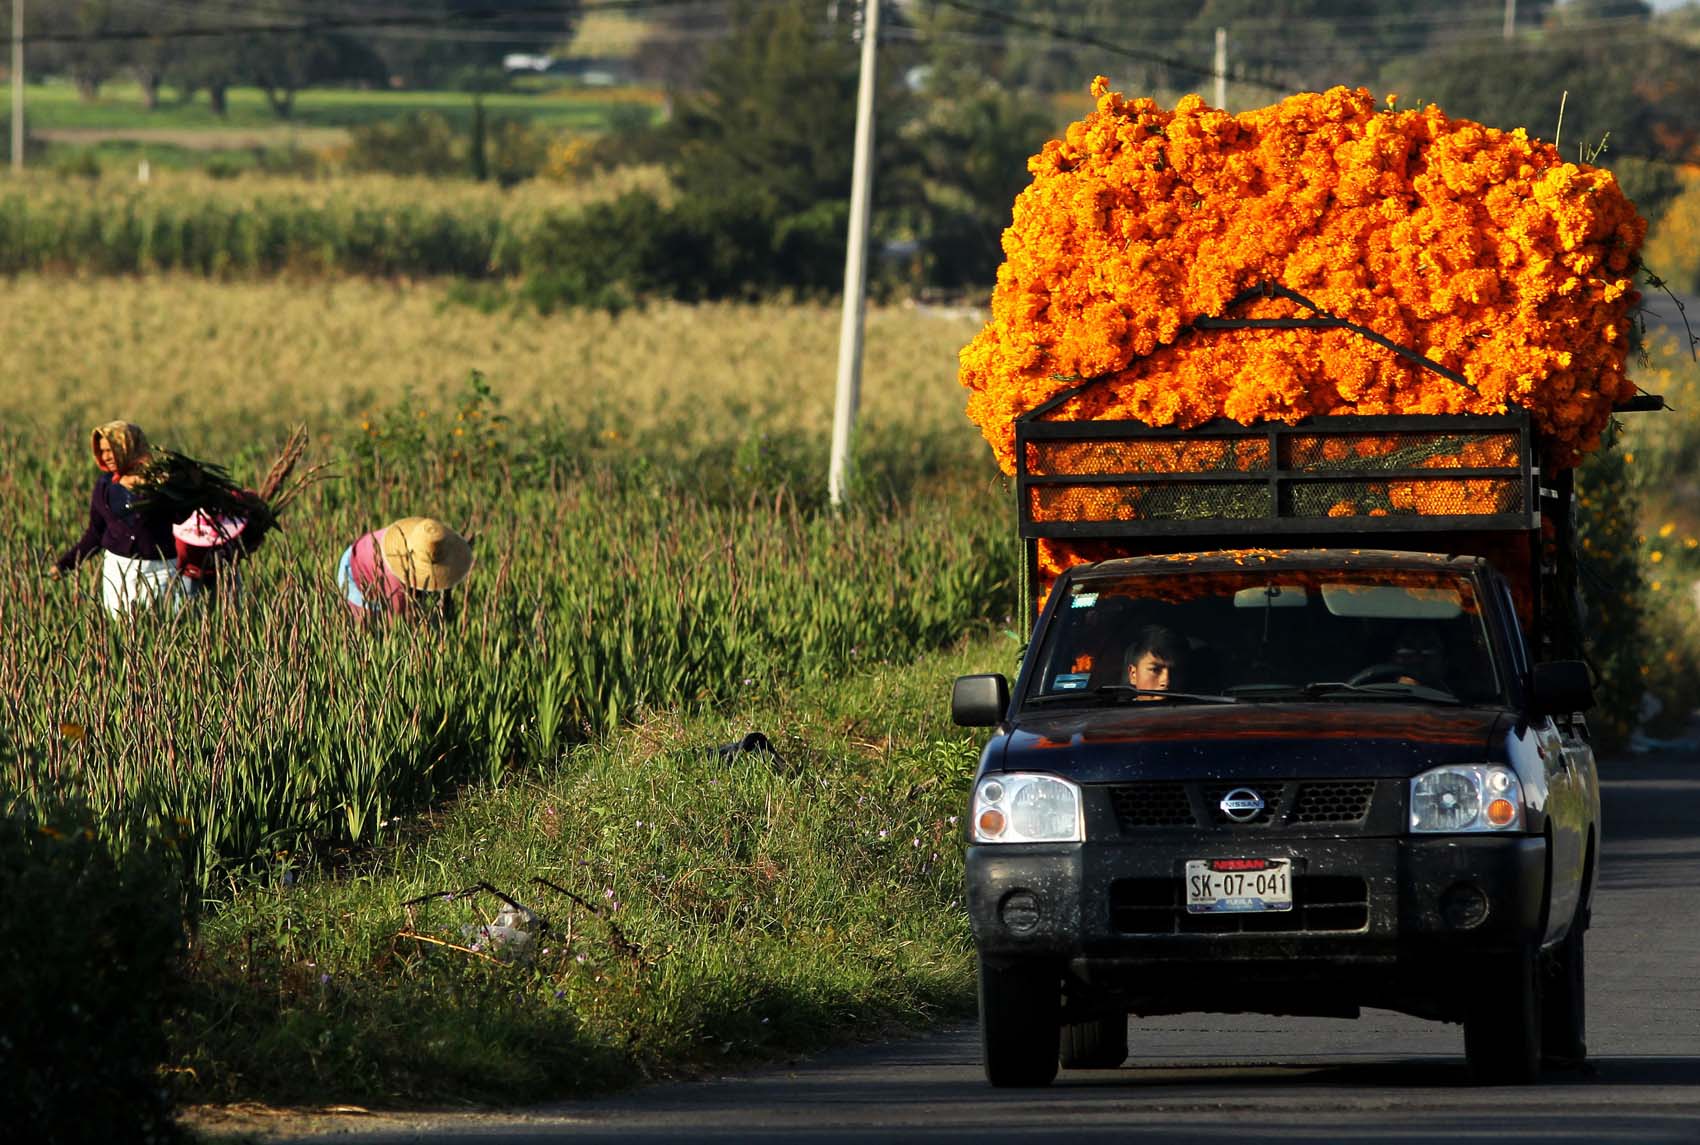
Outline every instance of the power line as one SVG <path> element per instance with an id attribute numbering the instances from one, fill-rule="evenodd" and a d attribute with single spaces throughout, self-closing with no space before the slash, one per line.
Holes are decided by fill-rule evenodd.
<path id="1" fill-rule="evenodd" d="M 1164 67 L 1205 78 L 1214 78 L 1212 69 L 1177 58 L 1129 47 L 1092 34 L 1071 30 L 1013 14 L 1002 12 L 963 0 L 935 0 L 939 5 L 1024 30 L 1041 33 L 1063 41 L 1096 48 L 1118 56 Z M 1235 82 L 1283 94 L 1304 86 L 1295 82 L 1281 83 L 1247 77 L 1236 77 Z"/>
<path id="2" fill-rule="evenodd" d="M 210 8 L 239 22 L 167 28 L 114 28 L 85 32 L 46 32 L 24 35 L 23 44 L 91 45 L 100 43 L 214 39 L 241 36 L 307 34 L 355 29 L 384 38 L 471 40 L 492 43 L 533 38 L 550 30 L 546 27 L 501 28 L 493 25 L 528 16 L 579 16 L 603 12 L 658 13 L 704 7 L 689 0 L 587 0 L 581 3 L 548 0 L 496 10 L 454 10 L 433 14 L 399 11 L 395 6 L 381 4 L 352 8 L 349 3 L 307 0 L 263 5 L 261 19 L 245 20 L 233 0 L 138 0 L 153 10 L 185 16 L 205 16 Z M 1043 34 L 1062 44 L 1094 48 L 1125 58 L 1205 79 L 1215 78 L 1213 69 L 1182 58 L 1127 46 L 1091 31 L 1071 29 L 962 0 L 932 0 L 935 4 L 1014 28 Z M 1336 31 L 1344 27 L 1384 27 L 1396 24 L 1465 27 L 1471 16 L 1413 12 L 1379 21 L 1299 19 L 1276 21 L 1253 17 L 1234 22 L 1243 39 L 1256 39 L 1258 27 Z M 1412 54 L 1392 44 L 1379 46 L 1342 38 L 1326 45 L 1264 57 L 1258 62 L 1290 65 L 1337 60 L 1343 50 L 1378 63 Z M 1638 17 L 1608 17 L 1557 25 L 1558 30 L 1608 36 L 1620 33 L 1659 34 L 1651 22 Z M 958 42 L 997 42 L 997 37 L 961 32 L 945 33 L 896 25 L 881 37 Z M 1278 74 L 1274 80 L 1239 73 L 1234 83 L 1283 94 L 1310 85 Z M 1528 55 L 1567 46 L 1524 35 L 1502 47 Z M 1198 26 L 1179 21 L 1146 21 L 1141 26 L 1169 28 L 1182 33 L 1196 31 Z M 700 34 L 703 39 L 715 39 L 731 32 Z"/>
<path id="3" fill-rule="evenodd" d="M 226 25 L 200 25 L 163 29 L 137 28 L 113 28 L 100 31 L 26 34 L 23 42 L 29 45 L 52 44 L 86 44 L 145 41 L 209 39 L 248 35 L 305 34 L 349 30 L 373 31 L 388 28 L 441 28 L 488 22 L 497 24 L 523 17 L 553 15 L 565 17 L 605 11 L 637 11 L 672 6 L 652 0 L 599 0 L 593 3 L 564 3 L 560 0 L 540 0 L 536 3 L 513 6 L 502 10 L 452 10 L 435 14 L 396 14 L 312 15 L 296 19 L 244 21 Z"/>

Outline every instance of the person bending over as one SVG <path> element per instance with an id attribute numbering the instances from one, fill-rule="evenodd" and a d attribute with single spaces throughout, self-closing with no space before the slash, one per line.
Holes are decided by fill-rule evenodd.
<path id="1" fill-rule="evenodd" d="M 342 552 L 335 575 L 352 615 L 361 620 L 375 613 L 397 616 L 416 612 L 429 594 L 445 594 L 464 579 L 474 563 L 469 542 L 438 519 L 413 516 L 396 521 L 385 528 L 362 535 Z M 448 597 L 444 596 L 444 619 L 452 619 Z"/>

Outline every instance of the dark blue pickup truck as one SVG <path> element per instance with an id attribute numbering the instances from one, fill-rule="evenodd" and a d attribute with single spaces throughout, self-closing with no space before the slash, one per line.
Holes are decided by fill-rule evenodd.
<path id="1" fill-rule="evenodd" d="M 1063 1068 L 1112 1068 L 1128 1056 L 1128 1017 L 1195 1012 L 1352 1016 L 1369 1006 L 1462 1024 L 1467 1062 L 1483 1081 L 1530 1082 L 1548 1065 L 1585 1057 L 1584 952 L 1600 837 L 1598 783 L 1583 713 L 1593 705 L 1593 675 L 1581 660 L 1568 473 L 1545 475 L 1528 421 L 1506 417 L 1331 417 L 1296 426 L 1215 425 L 1179 434 L 1126 423 L 1033 421 L 1019 427 L 1017 483 L 1033 631 L 1013 687 L 999 674 L 958 679 L 951 702 L 957 723 L 994 728 L 975 778 L 968 817 L 967 898 L 978 954 L 986 1074 L 993 1085 L 1045 1085 Z"/>

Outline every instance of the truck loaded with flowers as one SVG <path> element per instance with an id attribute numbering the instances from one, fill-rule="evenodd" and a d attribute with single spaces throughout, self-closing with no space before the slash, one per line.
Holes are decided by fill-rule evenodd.
<path id="1" fill-rule="evenodd" d="M 1594 704 L 1572 532 L 1572 473 L 1617 410 L 1655 407 L 1626 377 L 1642 220 L 1607 171 L 1565 161 L 1546 143 L 1338 88 L 1233 117 L 1189 96 L 1172 111 L 1110 92 L 1100 78 L 1095 110 L 1030 162 L 1034 182 L 1017 199 L 988 324 L 960 356 L 969 409 L 1016 488 L 1029 642 L 1017 679 L 962 677 L 951 700 L 958 723 L 993 727 L 970 797 L 967 897 L 979 955 L 986 1074 L 995 1085 L 1048 1084 L 1058 1067 L 1113 1068 L 1128 1055 L 1128 1017 L 1195 1011 L 1352 1016 L 1368 1005 L 1462 1024 L 1468 1065 L 1485 1080 L 1523 1081 L 1586 1056 L 1584 939 L 1598 871 L 1598 781 L 1584 713 Z"/>

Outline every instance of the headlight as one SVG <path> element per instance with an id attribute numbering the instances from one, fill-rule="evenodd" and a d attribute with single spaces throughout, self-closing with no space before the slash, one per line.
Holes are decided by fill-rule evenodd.
<path id="1" fill-rule="evenodd" d="M 1520 784 L 1513 770 L 1500 765 L 1467 765 L 1437 768 L 1415 777 L 1410 783 L 1410 829 L 1414 832 L 1497 832 L 1522 830 L 1524 819 Z"/>
<path id="2" fill-rule="evenodd" d="M 975 843 L 1062 842 L 1080 841 L 1083 837 L 1080 790 L 1075 784 L 1054 776 L 1018 773 L 987 776 L 975 788 L 971 811 L 972 836 Z"/>

